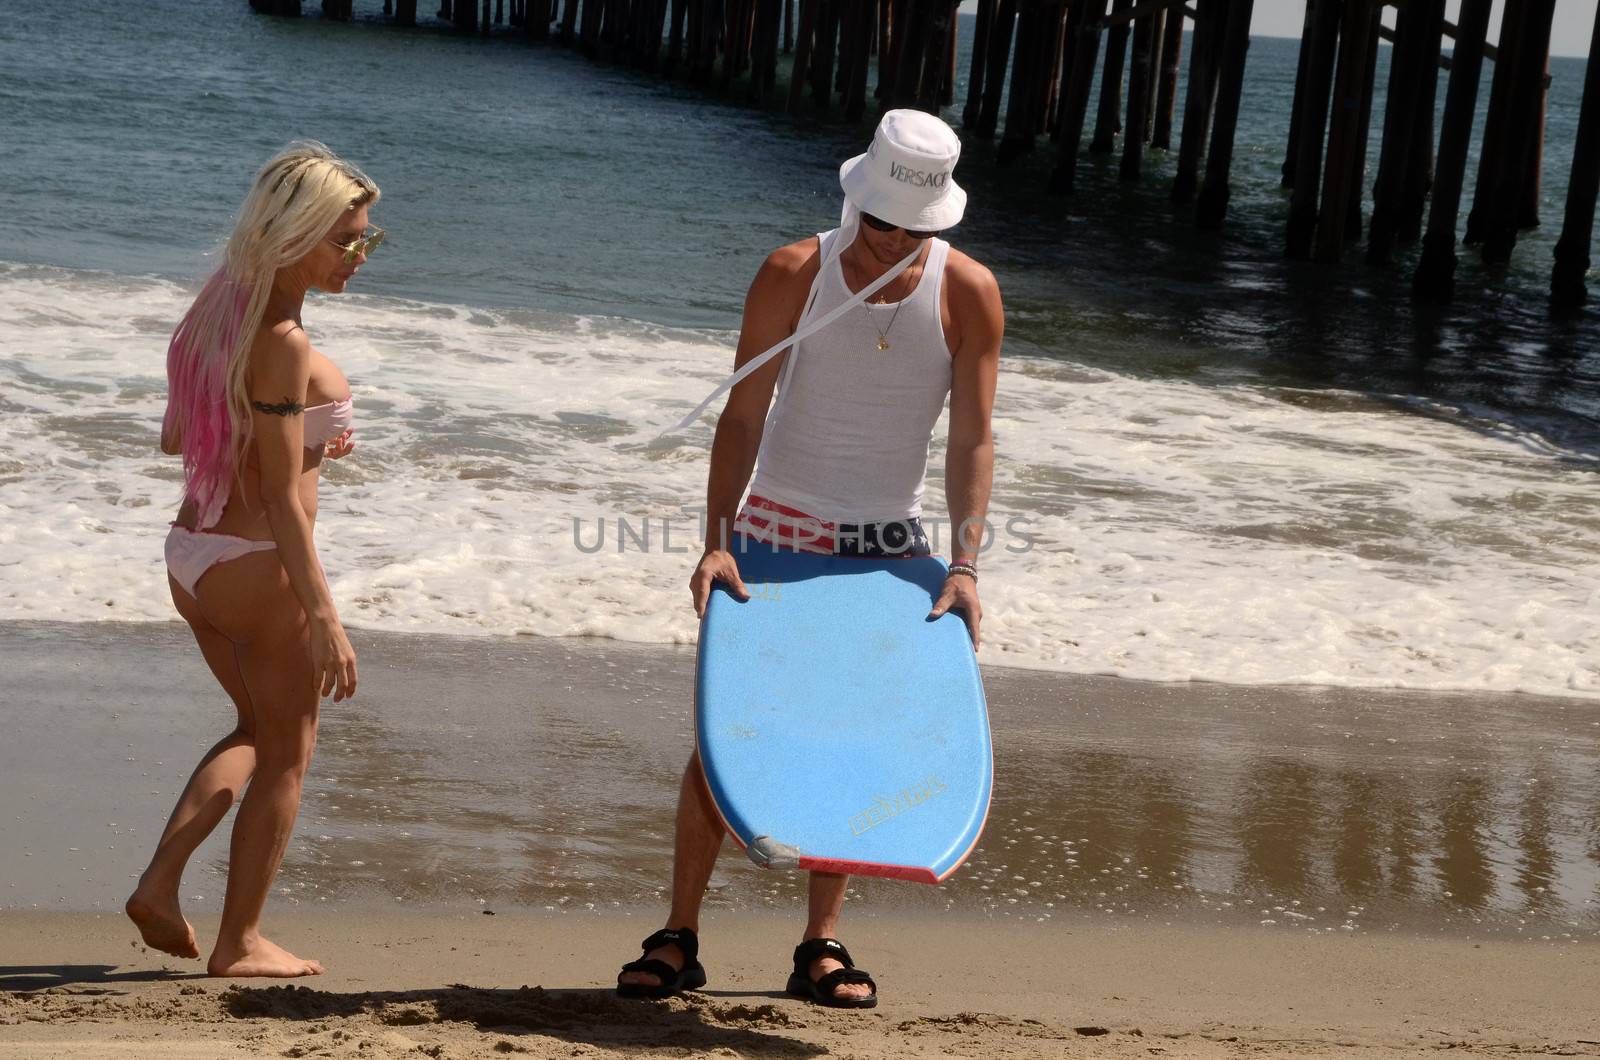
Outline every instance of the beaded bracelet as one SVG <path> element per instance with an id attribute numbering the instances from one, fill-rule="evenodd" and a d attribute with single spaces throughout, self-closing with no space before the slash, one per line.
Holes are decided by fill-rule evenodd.
<path id="1" fill-rule="evenodd" d="M 977 570 L 974 565 L 959 563 L 950 564 L 947 570 L 947 577 L 958 575 L 964 575 L 971 578 L 975 583 L 978 578 Z"/>

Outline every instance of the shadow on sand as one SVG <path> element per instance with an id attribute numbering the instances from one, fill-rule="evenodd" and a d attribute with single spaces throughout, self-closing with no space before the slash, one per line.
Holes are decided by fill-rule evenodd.
<path id="1" fill-rule="evenodd" d="M 236 1018 L 304 1021 L 365 1016 L 391 1028 L 462 1022 L 501 1036 L 537 1035 L 597 1046 L 648 1045 L 692 1048 L 696 1053 L 731 1048 L 740 1055 L 810 1058 L 828 1050 L 783 1034 L 806 1023 L 758 993 L 744 1003 L 686 995 L 662 1003 L 623 1000 L 607 989 L 482 989 L 456 983 L 444 989 L 335 993 L 297 985 L 231 988 L 223 997 L 225 1009 Z"/>
<path id="2" fill-rule="evenodd" d="M 119 984 L 178 981 L 208 978 L 205 972 L 176 972 L 165 970 L 119 971 L 116 965 L 40 965 L 8 966 L 0 965 L 0 992 L 26 992 L 73 986 L 111 986 Z M 111 990 L 77 990 L 78 994 L 117 993 Z"/>

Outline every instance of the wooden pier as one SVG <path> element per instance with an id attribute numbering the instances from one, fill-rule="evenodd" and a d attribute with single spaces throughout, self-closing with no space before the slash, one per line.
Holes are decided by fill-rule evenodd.
<path id="1" fill-rule="evenodd" d="M 1177 151 L 1171 196 L 1203 230 L 1226 224 L 1235 136 L 1245 84 L 1254 0 L 979 0 L 966 99 L 956 100 L 956 0 L 439 0 L 438 17 L 464 33 L 515 32 L 790 112 L 833 115 L 851 121 L 891 107 L 954 108 L 968 137 L 989 142 L 1000 165 L 1041 150 L 1053 152 L 1047 191 L 1071 196 L 1082 156 L 1120 152 L 1119 175 L 1126 182 L 1144 181 L 1147 150 Z M 1497 47 L 1488 45 L 1492 0 L 1462 0 L 1457 22 L 1447 21 L 1445 0 L 1308 0 L 1282 173 L 1290 199 L 1282 246 L 1285 257 L 1332 265 L 1361 253 L 1370 267 L 1395 268 L 1396 248 L 1421 241 L 1410 283 L 1415 300 L 1442 304 L 1453 297 L 1460 246 L 1472 246 L 1491 267 L 1510 261 L 1521 233 L 1538 225 L 1554 0 L 1505 0 Z M 1567 315 L 1583 309 L 1600 181 L 1600 26 L 1597 19 L 1551 283 L 1551 312 Z M 1366 158 L 1380 39 L 1393 43 L 1378 159 Z M 1481 109 L 1486 119 L 1471 203 L 1462 217 L 1472 130 Z M 417 25 L 417 0 L 384 0 L 384 14 L 400 25 Z M 299 15 L 303 0 L 249 0 L 261 13 Z M 320 0 L 324 18 L 350 20 L 352 0 Z M 1485 62 L 1494 70 L 1487 100 L 1478 97 Z M 1177 83 L 1186 62 L 1186 88 L 1180 103 Z M 1381 21 L 1386 7 L 1395 13 L 1392 32 Z M 1442 120 L 1434 122 L 1440 90 L 1445 93 Z"/>

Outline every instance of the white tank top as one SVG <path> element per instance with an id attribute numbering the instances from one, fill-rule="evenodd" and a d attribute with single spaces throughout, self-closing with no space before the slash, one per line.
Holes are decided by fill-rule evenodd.
<path id="1" fill-rule="evenodd" d="M 918 284 L 902 302 L 877 305 L 866 302 L 789 351 L 765 429 L 750 492 L 835 523 L 875 523 L 921 516 L 930 435 L 949 395 L 952 375 L 951 358 L 941 322 L 942 281 L 950 244 L 933 237 Z M 815 316 L 827 312 L 851 298 L 838 259 L 828 260 L 838 229 L 819 236 L 823 266 L 815 282 Z M 880 334 L 889 348 L 879 350 Z"/>

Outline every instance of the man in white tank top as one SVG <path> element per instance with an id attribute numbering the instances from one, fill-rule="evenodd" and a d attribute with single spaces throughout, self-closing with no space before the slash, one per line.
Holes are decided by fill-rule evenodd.
<path id="1" fill-rule="evenodd" d="M 981 615 L 976 572 L 992 479 L 991 415 L 1003 329 L 1001 293 L 990 271 L 936 236 L 960 221 L 967 195 L 951 179 L 961 142 L 944 122 L 920 111 L 887 112 L 868 151 L 840 167 L 846 202 L 840 229 L 779 248 L 767 258 L 747 293 L 735 366 L 767 359 L 733 386 L 716 428 L 710 463 L 706 549 L 690 581 L 694 607 L 702 616 L 714 580 L 748 599 L 730 543 L 735 532 L 808 550 L 872 556 L 928 554 L 921 522 L 925 468 L 933 428 L 948 396 L 950 411 L 944 482 L 953 537 L 950 574 L 931 614 L 959 611 L 977 645 Z M 644 941 L 644 957 L 623 967 L 618 992 L 659 998 L 705 984 L 697 940 L 700 906 L 725 834 L 696 757 L 690 757 L 678 803 L 671 911 L 665 928 Z M 849 877 L 813 872 L 803 944 L 796 951 L 791 991 L 837 1007 L 872 1007 L 877 987 L 834 938 Z"/>

